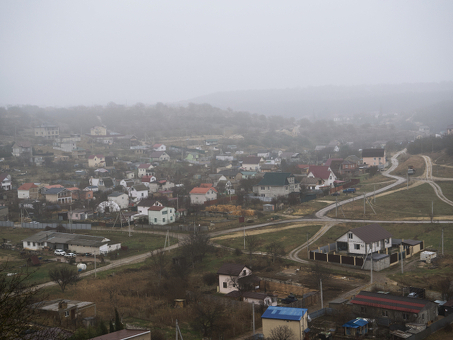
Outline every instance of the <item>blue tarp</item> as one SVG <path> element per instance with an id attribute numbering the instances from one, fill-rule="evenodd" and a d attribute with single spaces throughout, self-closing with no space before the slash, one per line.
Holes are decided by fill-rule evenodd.
<path id="1" fill-rule="evenodd" d="M 342 327 L 353 328 L 357 328 L 362 327 L 368 324 L 368 321 L 366 321 L 362 319 L 354 319 L 356 320 L 352 320 L 344 324 Z"/>

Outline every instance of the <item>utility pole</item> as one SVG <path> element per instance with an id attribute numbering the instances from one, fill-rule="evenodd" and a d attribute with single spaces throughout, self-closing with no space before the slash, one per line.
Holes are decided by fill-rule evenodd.
<path id="1" fill-rule="evenodd" d="M 322 283 L 322 279 L 320 279 L 320 287 L 321 303 L 321 309 L 323 309 L 323 296 Z"/>
<path id="2" fill-rule="evenodd" d="M 364 204 L 364 215 L 366 215 L 366 193 L 364 193 L 364 202 L 363 200 Z"/>
<path id="3" fill-rule="evenodd" d="M 244 251 L 246 249 L 246 245 L 245 230 L 245 223 L 244 226 L 244 230 L 243 228 L 244 238 Z"/>
<path id="4" fill-rule="evenodd" d="M 255 336 L 255 310 L 254 306 L 255 304 L 253 300 L 252 304 L 252 308 L 253 310 L 252 315 L 253 331 L 253 336 Z"/>
<path id="5" fill-rule="evenodd" d="M 403 260 L 403 249 L 401 244 L 400 249 L 400 254 L 401 260 L 400 258 L 401 264 L 401 271 L 402 275 L 404 273 Z"/>
<path id="6" fill-rule="evenodd" d="M 95 273 L 95 279 L 96 277 L 97 272 L 96 269 L 96 252 L 94 252 L 94 259 Z"/>
<path id="7" fill-rule="evenodd" d="M 335 201 L 336 214 L 336 218 L 337 216 L 337 209 L 338 211 L 337 202 L 337 196 L 335 196 L 336 202 Z"/>
<path id="8" fill-rule="evenodd" d="M 309 259 L 309 235 L 307 232 L 307 259 Z"/>
<path id="9" fill-rule="evenodd" d="M 371 259 L 371 273 L 370 277 L 371 281 L 370 283 L 372 284 L 373 282 L 373 259 L 372 252 L 372 248 L 371 249 L 370 255 Z M 370 246 L 372 247 L 372 245 Z"/>
<path id="10" fill-rule="evenodd" d="M 407 173 L 407 188 L 408 190 L 408 185 L 409 181 L 408 172 Z"/>
<path id="11" fill-rule="evenodd" d="M 432 214 L 431 217 L 432 215 L 431 220 L 432 222 L 434 217 L 433 206 L 433 200 L 432 202 Z"/>
<path id="12" fill-rule="evenodd" d="M 375 188 L 375 184 L 374 183 L 374 187 L 373 200 L 374 202 L 373 203 L 375 204 L 375 190 L 376 192 Z"/>
<path id="13" fill-rule="evenodd" d="M 444 254 L 444 228 L 442 228 L 442 257 Z"/>

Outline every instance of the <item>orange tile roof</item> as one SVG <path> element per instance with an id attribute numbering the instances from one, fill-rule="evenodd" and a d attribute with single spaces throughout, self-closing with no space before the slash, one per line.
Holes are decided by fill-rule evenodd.
<path id="1" fill-rule="evenodd" d="M 190 192 L 190 194 L 205 194 L 211 189 L 217 192 L 217 190 L 215 188 L 211 187 L 206 188 L 204 187 L 194 187 Z"/>

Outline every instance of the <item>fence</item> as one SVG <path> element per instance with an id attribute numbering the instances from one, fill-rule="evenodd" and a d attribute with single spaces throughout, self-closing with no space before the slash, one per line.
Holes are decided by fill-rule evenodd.
<path id="1" fill-rule="evenodd" d="M 0 227 L 14 227 L 14 222 L 10 221 L 0 221 Z"/>
<path id="2" fill-rule="evenodd" d="M 141 225 L 142 229 L 162 230 L 179 231 L 193 232 L 194 230 L 194 226 L 192 225 Z M 196 230 L 194 231 L 200 231 L 205 232 L 209 231 L 209 227 L 207 226 L 195 226 Z"/>
<path id="3" fill-rule="evenodd" d="M 331 308 L 324 308 L 319 310 L 318 310 L 309 314 L 309 318 L 312 320 L 316 319 L 317 318 L 327 314 L 328 315 L 332 315 L 334 312 L 335 311 Z"/>
<path id="4" fill-rule="evenodd" d="M 62 226 L 66 228 L 68 230 L 91 230 L 91 224 L 85 224 L 73 223 L 72 225 L 68 224 L 54 223 L 45 223 L 35 222 L 32 222 L 28 223 L 22 223 L 21 226 L 23 228 L 40 229 L 44 229 L 47 227 L 56 229 L 58 226 Z"/>
<path id="5" fill-rule="evenodd" d="M 359 257 L 350 256 L 334 254 L 328 254 L 320 252 L 317 250 L 313 251 L 310 251 L 309 255 L 311 260 L 330 262 L 349 265 L 361 267 L 363 264 L 363 258 Z"/>
<path id="6" fill-rule="evenodd" d="M 237 196 L 227 196 L 229 197 L 224 197 L 217 199 L 204 202 L 205 207 L 206 206 L 209 206 L 221 204 L 228 204 L 232 202 L 237 200 Z"/>
<path id="7" fill-rule="evenodd" d="M 339 192 L 343 190 L 356 185 L 359 183 L 360 183 L 360 179 L 352 179 L 348 182 L 330 189 L 330 193 Z"/>
<path id="8" fill-rule="evenodd" d="M 433 323 L 424 330 L 421 332 L 413 335 L 406 339 L 411 340 L 420 340 L 424 339 L 430 335 L 438 330 L 443 328 L 452 322 L 453 322 L 453 314 L 450 315 L 444 318 Z"/>

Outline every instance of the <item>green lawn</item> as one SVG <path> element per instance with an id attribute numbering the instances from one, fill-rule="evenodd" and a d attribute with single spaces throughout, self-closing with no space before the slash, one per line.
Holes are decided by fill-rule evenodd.
<path id="1" fill-rule="evenodd" d="M 453 168 L 451 167 L 446 167 L 441 165 L 437 165 L 433 164 L 432 174 L 434 177 L 453 178 Z"/>
<path id="2" fill-rule="evenodd" d="M 452 207 L 438 199 L 430 185 L 426 183 L 419 186 L 380 197 L 376 197 L 376 203 L 373 203 L 373 207 L 376 212 L 376 215 L 368 203 L 365 207 L 365 215 L 364 217 L 363 199 L 357 201 L 343 206 L 343 210 L 345 218 L 360 219 L 373 219 L 390 220 L 413 219 L 421 218 L 422 219 L 429 219 L 431 212 L 432 204 L 434 204 L 434 216 L 439 216 L 452 215 L 453 211 Z M 335 217 L 335 211 L 328 212 L 328 216 Z M 339 216 L 342 217 L 344 215 L 339 210 Z"/>
<path id="3" fill-rule="evenodd" d="M 271 232 L 262 233 L 257 235 L 261 242 L 255 251 L 260 251 L 265 252 L 268 245 L 275 241 L 280 242 L 283 246 L 286 254 L 307 241 L 307 232 L 310 238 L 320 229 L 320 225 L 313 225 L 281 230 L 281 227 L 273 227 Z M 233 248 L 244 249 L 244 237 L 237 237 L 235 238 L 231 238 L 220 240 L 212 240 L 216 243 Z"/>

